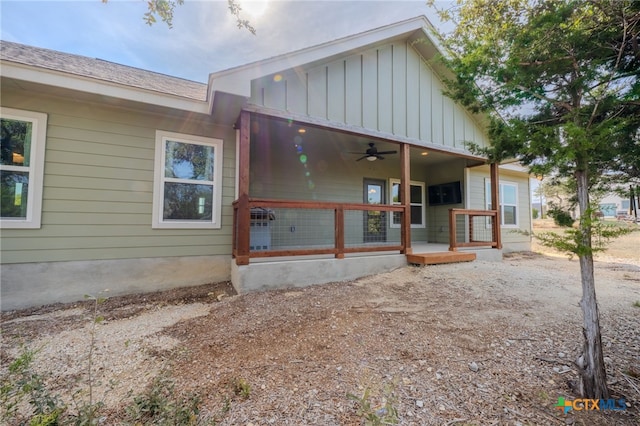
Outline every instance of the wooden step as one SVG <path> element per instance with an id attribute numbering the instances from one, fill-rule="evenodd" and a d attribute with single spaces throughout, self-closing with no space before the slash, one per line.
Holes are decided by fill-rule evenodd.
<path id="1" fill-rule="evenodd" d="M 469 252 L 456 252 L 450 251 L 448 252 L 425 253 L 421 254 L 408 254 L 406 255 L 408 263 L 413 264 L 426 265 L 439 264 L 463 262 L 474 261 L 476 258 L 476 254 Z"/>

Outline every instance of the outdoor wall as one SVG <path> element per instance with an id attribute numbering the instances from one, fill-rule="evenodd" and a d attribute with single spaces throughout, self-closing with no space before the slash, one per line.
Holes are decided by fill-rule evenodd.
<path id="1" fill-rule="evenodd" d="M 215 258 L 222 262 L 204 274 L 194 274 L 201 283 L 230 279 L 228 261 L 231 253 L 232 203 L 234 197 L 235 155 L 235 131 L 231 128 L 217 127 L 205 119 L 147 112 L 11 89 L 2 88 L 2 106 L 48 114 L 41 229 L 2 229 L 2 305 L 5 310 L 9 288 L 32 288 L 30 271 L 60 271 L 49 262 L 73 262 L 74 273 L 60 276 L 59 282 L 51 275 L 52 285 L 68 288 L 82 284 L 67 281 L 84 275 L 77 271 L 96 266 L 93 262 L 123 259 L 176 259 L 197 256 L 210 262 Z M 157 129 L 224 139 L 222 229 L 152 229 L 152 208 L 154 169 L 155 133 Z M 193 284 L 193 276 L 182 278 L 181 283 Z M 156 289 L 147 275 L 148 291 Z M 135 284 L 131 288 L 144 288 L 144 280 Z M 144 277 L 145 269 L 139 268 L 135 275 Z M 188 274 L 190 270 L 176 267 L 176 271 Z"/>
<path id="2" fill-rule="evenodd" d="M 531 207 L 531 201 L 529 175 L 524 172 L 518 172 L 506 169 L 501 166 L 499 172 L 499 179 L 501 183 L 506 183 L 517 184 L 517 225 L 513 226 L 501 226 L 502 240 L 505 252 L 511 251 L 530 250 L 531 236 L 524 233 L 532 230 Z M 469 192 L 467 198 L 469 204 L 468 208 L 475 209 L 487 209 L 485 202 L 486 198 L 485 185 L 486 179 L 490 179 L 490 172 L 488 166 L 469 168 L 469 185 L 468 183 Z"/>
<path id="3" fill-rule="evenodd" d="M 390 155 L 384 160 L 370 162 L 365 160 L 355 161 L 357 155 L 341 155 L 323 148 L 321 143 L 309 143 L 305 145 L 306 162 L 302 164 L 297 152 L 288 141 L 251 138 L 250 196 L 257 198 L 350 203 L 364 203 L 363 179 L 374 179 L 386 182 L 385 204 L 389 204 L 389 178 L 400 179 L 400 160 L 398 155 Z M 323 212 L 299 214 L 293 210 L 283 214 L 278 214 L 272 224 L 286 230 L 295 228 L 295 232 L 280 234 L 274 233 L 273 244 L 282 246 L 320 244 L 331 244 L 333 235 L 332 213 L 328 216 Z M 350 241 L 362 241 L 362 225 L 357 224 L 347 227 L 345 238 L 348 245 Z M 313 235 L 307 228 L 317 228 L 322 223 L 329 224 L 325 227 L 332 232 L 312 237 L 315 241 L 304 241 L 299 239 L 304 235 Z M 411 181 L 425 182 L 431 174 L 430 170 L 412 167 L 411 174 Z M 400 228 L 389 228 L 390 219 L 386 218 L 387 234 L 390 241 L 400 241 Z M 426 228 L 411 228 L 412 241 L 426 241 Z"/>
<path id="4" fill-rule="evenodd" d="M 458 204 L 453 204 L 433 206 L 429 205 L 427 209 L 428 235 L 428 241 L 432 243 L 438 243 L 449 244 L 449 209 L 454 208 L 465 208 L 464 202 Z M 462 188 L 462 199 L 465 200 L 465 190 L 466 186 L 464 180 L 465 160 L 457 158 L 445 163 L 437 165 L 429 169 L 429 177 L 427 181 L 427 186 L 460 181 Z"/>
<path id="5" fill-rule="evenodd" d="M 329 62 L 300 69 L 290 70 L 253 81 L 250 102 L 261 107 L 297 114 L 350 127 L 361 128 L 408 139 L 414 144 L 441 148 L 454 151 L 464 151 L 467 141 L 485 147 L 488 142 L 482 129 L 470 114 L 443 94 L 444 85 L 439 78 L 411 45 L 403 41 L 387 44 Z"/>

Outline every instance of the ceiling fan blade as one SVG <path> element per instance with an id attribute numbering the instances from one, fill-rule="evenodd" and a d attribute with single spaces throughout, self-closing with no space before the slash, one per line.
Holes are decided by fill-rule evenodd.
<path id="1" fill-rule="evenodd" d="M 361 160 L 366 158 L 370 156 L 369 155 L 365 155 L 361 157 L 356 160 L 357 161 L 361 161 Z"/>
<path id="2" fill-rule="evenodd" d="M 380 160 L 384 160 L 384 157 L 378 154 L 377 156 L 376 154 L 376 158 Z"/>
<path id="3" fill-rule="evenodd" d="M 381 151 L 383 152 L 378 152 L 378 154 L 395 154 L 398 152 L 396 151 Z"/>

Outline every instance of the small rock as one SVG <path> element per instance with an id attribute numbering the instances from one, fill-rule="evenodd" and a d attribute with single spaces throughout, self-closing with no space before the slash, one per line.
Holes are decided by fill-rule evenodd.
<path id="1" fill-rule="evenodd" d="M 440 411 L 445 411 L 446 409 L 447 408 L 443 405 L 441 405 L 438 407 Z"/>
<path id="2" fill-rule="evenodd" d="M 564 358 L 566 354 L 562 352 L 559 352 L 558 355 L 559 358 Z"/>
<path id="3" fill-rule="evenodd" d="M 472 362 L 468 364 L 469 369 L 474 372 L 477 372 L 479 369 L 478 365 L 474 362 L 472 360 Z"/>
<path id="4" fill-rule="evenodd" d="M 424 406 L 424 402 L 421 400 L 417 400 L 416 402 L 416 406 L 420 408 L 423 408 Z"/>

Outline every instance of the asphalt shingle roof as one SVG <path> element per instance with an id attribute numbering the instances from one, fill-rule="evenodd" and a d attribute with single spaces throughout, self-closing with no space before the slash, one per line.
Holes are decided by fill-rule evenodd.
<path id="1" fill-rule="evenodd" d="M 87 57 L 5 41 L 0 41 L 0 59 L 6 61 L 60 72 L 146 90 L 202 101 L 207 101 L 207 84 L 192 81 L 119 64 L 100 59 Z"/>

